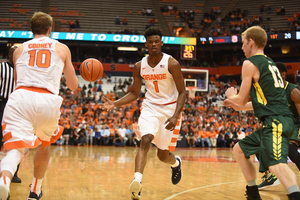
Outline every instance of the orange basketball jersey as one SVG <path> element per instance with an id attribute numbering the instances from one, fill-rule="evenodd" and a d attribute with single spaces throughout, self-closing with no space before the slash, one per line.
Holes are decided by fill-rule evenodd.
<path id="1" fill-rule="evenodd" d="M 169 73 L 168 68 L 168 61 L 171 56 L 167 54 L 164 53 L 162 58 L 160 62 L 153 68 L 148 65 L 148 56 L 144 57 L 141 62 L 141 68 L 140 73 L 143 78 L 144 78 L 145 82 L 146 89 L 147 91 L 145 95 L 146 99 L 144 100 L 147 104 L 147 102 L 159 105 L 174 103 L 177 101 L 178 96 L 178 92 L 172 75 Z"/>

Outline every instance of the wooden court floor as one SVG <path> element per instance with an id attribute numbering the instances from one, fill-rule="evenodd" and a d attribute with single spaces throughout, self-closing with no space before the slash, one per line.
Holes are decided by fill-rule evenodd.
<path id="1" fill-rule="evenodd" d="M 138 148 L 130 147 L 95 147 L 51 146 L 51 160 L 43 182 L 43 200 L 89 200 L 93 199 L 98 200 L 130 200 L 130 196 L 128 191 L 128 187 L 133 178 L 134 170 L 134 159 Z M 148 155 L 148 160 L 142 182 L 142 200 L 222 200 L 229 200 L 246 199 L 244 196 L 246 183 L 240 169 L 232 153 L 232 149 L 200 148 L 177 148 L 175 154 L 181 156 L 182 160 L 183 177 L 180 183 L 176 186 L 172 185 L 170 178 L 170 170 L 169 165 L 160 162 L 156 156 L 156 148 L 151 148 Z M 18 175 L 22 179 L 22 183 L 11 183 L 11 196 L 10 200 L 25 200 L 28 196 L 30 190 L 29 185 L 32 181 L 33 164 L 32 163 L 35 151 L 33 148 L 27 157 L 23 158 Z M 269 190 L 261 192 L 262 200 L 287 200 L 286 192 L 281 184 Z M 289 165 L 297 175 L 300 181 L 300 173 L 297 168 L 293 163 L 289 163 Z M 262 175 L 258 173 L 259 182 Z"/>

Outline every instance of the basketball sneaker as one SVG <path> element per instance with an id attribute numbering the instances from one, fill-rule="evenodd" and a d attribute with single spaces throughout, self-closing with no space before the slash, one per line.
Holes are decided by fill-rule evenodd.
<path id="1" fill-rule="evenodd" d="M 181 158 L 179 156 L 175 156 L 175 159 L 177 159 L 179 163 L 180 164 L 176 167 L 175 168 L 171 167 L 172 171 L 172 183 L 175 185 L 179 183 L 181 179 L 182 175 L 181 166 Z"/>
<path id="2" fill-rule="evenodd" d="M 10 181 L 13 183 L 21 183 L 21 179 L 17 176 L 13 176 L 12 180 Z"/>
<path id="3" fill-rule="evenodd" d="M 248 186 L 247 184 L 246 189 L 246 193 L 245 195 L 247 200 L 261 200 L 261 198 L 258 191 L 258 187 L 257 185 L 253 186 Z"/>
<path id="4" fill-rule="evenodd" d="M 142 185 L 141 187 L 141 182 L 138 182 L 140 181 L 134 179 L 131 183 L 129 187 L 129 190 L 131 195 L 131 199 L 134 200 L 139 200 L 141 196 L 141 191 Z"/>
<path id="5" fill-rule="evenodd" d="M 3 200 L 9 200 L 9 192 L 5 186 L 6 185 L 0 185 L 0 199 Z"/>
<path id="6" fill-rule="evenodd" d="M 41 195 L 37 195 L 36 193 L 30 191 L 30 192 L 29 196 L 27 200 L 38 200 L 42 198 L 43 194 L 42 193 L 42 188 L 40 194 Z M 31 183 L 29 186 L 31 187 Z"/>
<path id="7" fill-rule="evenodd" d="M 280 182 L 274 174 L 272 174 L 272 175 L 268 177 L 265 174 L 262 178 L 263 182 L 262 183 L 258 185 L 258 189 L 261 190 L 265 189 L 269 187 L 274 187 L 280 184 Z"/>

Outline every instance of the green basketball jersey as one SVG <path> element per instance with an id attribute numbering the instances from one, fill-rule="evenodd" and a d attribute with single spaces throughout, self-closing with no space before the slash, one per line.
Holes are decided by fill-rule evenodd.
<path id="1" fill-rule="evenodd" d="M 281 77 L 278 69 L 275 64 L 273 60 L 265 55 L 261 54 L 257 54 L 247 59 L 255 65 L 259 69 L 260 75 L 258 82 L 252 83 L 251 90 L 250 94 L 254 110 L 255 116 L 261 119 L 263 117 L 273 115 L 292 115 L 292 114 L 289 108 L 288 103 L 285 92 L 284 85 L 283 81 Z"/>
<path id="2" fill-rule="evenodd" d="M 295 84 L 291 83 L 290 83 L 286 81 L 286 84 L 285 89 L 286 95 L 289 105 L 289 107 L 291 111 L 292 112 L 295 119 L 299 117 L 299 115 L 296 107 L 294 102 L 292 101 L 291 97 L 291 93 L 294 88 L 298 88 L 299 90 L 299 86 Z"/>

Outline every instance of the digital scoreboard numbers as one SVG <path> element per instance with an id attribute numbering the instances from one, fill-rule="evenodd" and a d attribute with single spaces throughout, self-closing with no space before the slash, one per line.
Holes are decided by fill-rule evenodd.
<path id="1" fill-rule="evenodd" d="M 181 59 L 184 60 L 195 60 L 196 58 L 196 46 L 194 45 L 181 45 Z"/>
<path id="2" fill-rule="evenodd" d="M 267 36 L 269 36 L 268 39 L 271 40 L 289 40 L 296 39 L 295 34 L 296 36 L 295 32 L 287 32 L 285 33 L 272 33 Z"/>

